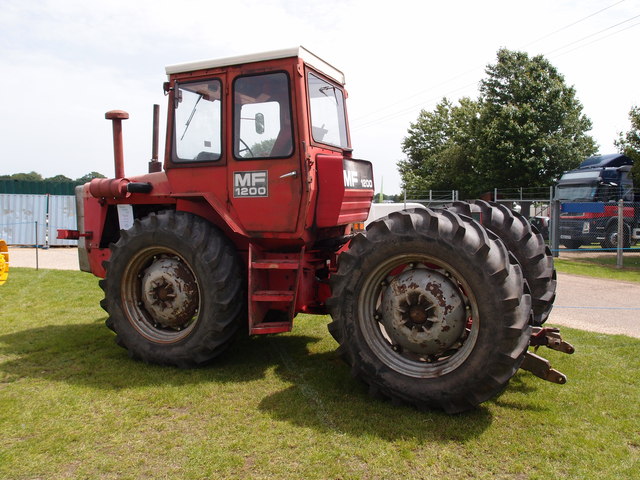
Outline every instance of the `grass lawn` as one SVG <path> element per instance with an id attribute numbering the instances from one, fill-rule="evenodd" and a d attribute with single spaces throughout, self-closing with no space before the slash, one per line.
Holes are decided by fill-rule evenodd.
<path id="1" fill-rule="evenodd" d="M 546 383 L 521 370 L 501 396 L 470 413 L 450 417 L 438 411 L 420 412 L 370 398 L 335 353 L 336 344 L 326 330 L 327 317 L 299 316 L 292 333 L 239 339 L 228 353 L 211 367 L 189 370 L 153 366 L 133 361 L 113 341 L 113 334 L 104 326 L 105 314 L 98 306 L 101 294 L 95 278 L 86 273 L 14 268 L 0 293 L 0 478 L 7 479 L 170 479 L 510 479 L 640 479 L 640 340 L 562 328 L 565 337 L 578 348 L 572 357 L 548 350 L 542 353 L 570 379 L 565 386 Z"/>
<path id="2" fill-rule="evenodd" d="M 623 259 L 623 268 L 619 270 L 616 266 L 617 259 L 615 253 L 611 254 L 590 255 L 588 252 L 583 255 L 575 256 L 569 259 L 562 257 L 562 252 L 559 258 L 554 259 L 554 263 L 557 270 L 566 273 L 591 276 L 601 278 L 606 278 L 616 280 L 636 282 L 640 282 L 640 255 L 625 253 Z"/>

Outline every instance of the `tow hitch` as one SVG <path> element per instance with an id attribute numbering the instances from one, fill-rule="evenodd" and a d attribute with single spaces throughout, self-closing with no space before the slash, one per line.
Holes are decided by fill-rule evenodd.
<path id="1" fill-rule="evenodd" d="M 520 368 L 529 371 L 538 377 L 544 380 L 559 384 L 565 384 L 567 380 L 566 376 L 560 372 L 552 368 L 549 361 L 535 353 L 541 345 L 568 354 L 573 354 L 575 350 L 573 346 L 563 340 L 557 328 L 541 327 L 533 327 L 531 336 L 530 345 L 535 347 L 534 352 L 528 351 Z"/>

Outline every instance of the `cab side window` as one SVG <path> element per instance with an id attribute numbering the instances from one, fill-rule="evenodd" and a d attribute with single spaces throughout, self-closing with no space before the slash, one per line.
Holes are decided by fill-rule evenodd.
<path id="1" fill-rule="evenodd" d="M 293 138 L 289 81 L 287 73 L 273 73 L 262 75 L 238 77 L 234 83 L 234 155 L 237 159 L 290 157 L 293 153 Z"/>

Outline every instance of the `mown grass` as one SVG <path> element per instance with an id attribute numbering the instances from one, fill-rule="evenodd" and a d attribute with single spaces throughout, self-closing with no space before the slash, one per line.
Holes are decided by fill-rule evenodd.
<path id="1" fill-rule="evenodd" d="M 299 316 L 292 333 L 264 337 L 242 338 L 214 365 L 203 369 L 183 370 L 153 366 L 130 360 L 125 351 L 113 344 L 113 335 L 104 325 L 105 313 L 97 306 L 101 296 L 96 279 L 85 273 L 14 268 L 0 292 L 0 478 L 15 479 L 119 478 L 168 479 L 410 479 L 445 478 L 480 479 L 640 479 L 640 379 L 640 340 L 564 329 L 565 337 L 575 344 L 578 353 L 570 357 L 547 349 L 544 353 L 554 366 L 568 375 L 570 381 L 564 387 L 543 382 L 526 372 L 519 372 L 501 396 L 464 415 L 448 416 L 438 411 L 420 412 L 370 398 L 362 386 L 350 378 L 349 371 L 335 353 L 336 344 L 326 330 L 327 317 Z"/>
<path id="2" fill-rule="evenodd" d="M 561 272 L 623 281 L 640 282 L 640 255 L 625 254 L 623 261 L 623 268 L 619 269 L 616 265 L 617 259 L 615 254 L 602 254 L 595 256 L 586 254 L 569 259 L 558 258 L 554 259 L 554 263 L 557 270 Z"/>

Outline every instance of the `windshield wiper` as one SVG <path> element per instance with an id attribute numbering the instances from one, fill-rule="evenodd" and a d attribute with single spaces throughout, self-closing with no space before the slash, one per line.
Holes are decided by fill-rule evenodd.
<path id="1" fill-rule="evenodd" d="M 198 94 L 198 98 L 195 103 L 188 119 L 185 124 L 185 128 L 181 137 L 180 140 L 181 142 L 184 137 L 188 129 L 196 110 L 198 104 L 203 97 L 203 95 L 202 94 Z"/>

